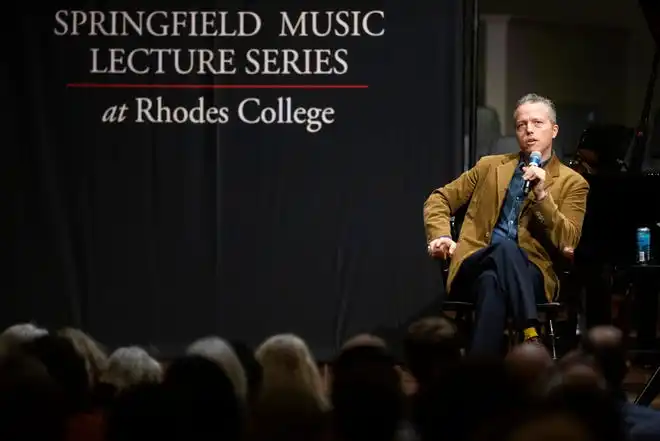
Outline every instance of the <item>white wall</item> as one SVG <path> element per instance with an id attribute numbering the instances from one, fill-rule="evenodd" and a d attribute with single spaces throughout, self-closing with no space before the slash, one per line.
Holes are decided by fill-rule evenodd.
<path id="1" fill-rule="evenodd" d="M 511 16 L 506 36 L 507 50 L 502 50 L 502 36 L 493 38 L 485 29 L 485 95 L 487 103 L 498 109 L 505 129 L 509 128 L 507 122 L 515 97 L 532 90 L 547 94 L 557 102 L 566 101 L 598 105 L 602 110 L 607 120 L 634 126 L 639 119 L 653 56 L 654 44 L 647 25 L 635 0 L 554 0 L 549 7 L 535 7 L 526 0 L 480 0 L 480 14 L 488 21 L 492 15 Z M 506 58 L 507 70 L 494 65 Z M 504 57 L 495 63 L 492 56 L 499 52 Z M 660 91 L 655 96 L 655 107 L 660 106 Z M 506 91 L 496 89 L 506 84 Z M 503 104 L 502 94 L 506 96 L 506 104 Z M 491 53 L 491 63 L 487 60 Z"/>
<path id="2" fill-rule="evenodd" d="M 551 97 L 558 107 L 569 106 L 591 107 L 598 110 L 602 121 L 615 123 L 625 121 L 626 55 L 627 33 L 619 29 L 571 24 L 546 23 L 528 19 L 512 19 L 509 26 L 507 45 L 508 52 L 507 79 L 507 108 L 512 110 L 517 100 L 526 93 L 533 92 Z M 513 134 L 513 126 L 508 124 L 509 134 Z"/>

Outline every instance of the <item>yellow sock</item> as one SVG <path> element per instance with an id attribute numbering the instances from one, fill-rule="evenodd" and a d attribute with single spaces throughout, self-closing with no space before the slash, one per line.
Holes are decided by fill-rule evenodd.
<path id="1" fill-rule="evenodd" d="M 538 337 L 538 334 L 535 328 L 534 327 L 530 327 L 523 330 L 525 340 L 532 339 L 530 338 Z"/>

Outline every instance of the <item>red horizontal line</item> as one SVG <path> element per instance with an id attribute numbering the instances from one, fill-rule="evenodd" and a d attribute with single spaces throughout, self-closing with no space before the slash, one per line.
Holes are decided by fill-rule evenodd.
<path id="1" fill-rule="evenodd" d="M 370 86 L 361 84 L 336 84 L 324 85 L 318 84 L 314 85 L 296 84 L 198 84 L 129 84 L 107 83 L 69 83 L 66 87 L 71 88 L 123 89 L 304 89 L 308 90 L 319 89 L 366 89 Z"/>

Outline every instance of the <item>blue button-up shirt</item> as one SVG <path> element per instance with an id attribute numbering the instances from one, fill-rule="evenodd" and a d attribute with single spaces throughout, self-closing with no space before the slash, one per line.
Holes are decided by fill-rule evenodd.
<path id="1" fill-rule="evenodd" d="M 492 243 L 508 240 L 518 241 L 518 219 L 523 203 L 526 198 L 523 188 L 524 187 L 523 172 L 522 168 L 526 165 L 522 158 L 515 170 L 512 178 L 509 184 L 499 217 L 492 234 Z M 546 160 L 539 166 L 544 167 L 548 161 Z"/>

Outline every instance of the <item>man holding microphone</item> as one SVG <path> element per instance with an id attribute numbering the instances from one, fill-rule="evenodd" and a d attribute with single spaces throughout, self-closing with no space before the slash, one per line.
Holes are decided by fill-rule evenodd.
<path id="1" fill-rule="evenodd" d="M 434 258 L 451 259 L 446 289 L 450 295 L 456 294 L 458 300 L 475 302 L 477 316 L 470 353 L 482 355 L 499 355 L 508 311 L 527 342 L 538 342 L 536 304 L 554 300 L 559 287 L 558 278 L 553 268 L 553 262 L 575 249 L 580 239 L 589 188 L 585 179 L 560 161 L 553 153 L 552 143 L 558 132 L 555 106 L 549 99 L 535 94 L 529 94 L 519 99 L 514 114 L 515 128 L 520 151 L 512 154 L 487 156 L 480 159 L 475 166 L 447 185 L 433 191 L 424 204 L 424 217 L 429 253 Z M 467 210 L 457 243 L 451 238 L 450 217 L 468 203 Z"/>

